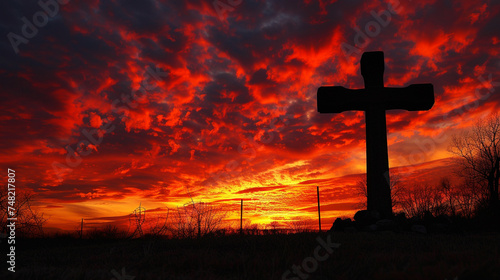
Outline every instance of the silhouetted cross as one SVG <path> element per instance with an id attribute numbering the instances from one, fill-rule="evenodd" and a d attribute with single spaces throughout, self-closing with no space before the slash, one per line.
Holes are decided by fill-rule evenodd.
<path id="1" fill-rule="evenodd" d="M 365 111 L 366 135 L 367 181 L 367 210 L 377 210 L 382 218 L 389 218 L 392 214 L 392 207 L 388 160 L 385 110 L 400 109 L 411 111 L 419 111 L 431 109 L 434 103 L 434 93 L 432 84 L 416 84 L 403 88 L 392 88 L 384 87 L 383 79 L 384 65 L 384 54 L 380 51 L 363 53 L 360 63 L 365 89 L 352 90 L 339 86 L 319 87 L 317 94 L 317 104 L 319 113 L 339 113 L 352 110 Z"/>

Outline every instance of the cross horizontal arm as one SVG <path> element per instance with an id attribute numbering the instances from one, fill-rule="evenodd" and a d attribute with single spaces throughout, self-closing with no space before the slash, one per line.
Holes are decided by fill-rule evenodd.
<path id="1" fill-rule="evenodd" d="M 432 84 L 416 84 L 403 88 L 392 88 L 388 87 L 361 89 L 349 89 L 339 86 L 335 86 L 319 87 L 317 94 L 317 104 L 319 113 L 340 113 L 346 111 L 365 111 L 369 108 L 379 108 L 384 110 L 401 109 L 411 111 L 416 111 L 429 110 L 434 104 L 434 93 Z"/>

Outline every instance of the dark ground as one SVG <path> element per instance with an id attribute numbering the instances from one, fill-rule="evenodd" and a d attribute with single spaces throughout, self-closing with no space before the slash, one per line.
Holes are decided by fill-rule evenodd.
<path id="1" fill-rule="evenodd" d="M 317 239 L 327 240 L 327 233 L 304 233 L 289 235 L 241 236 L 236 235 L 195 240 L 152 239 L 114 240 L 37 239 L 17 240 L 15 273 L 8 272 L 4 261 L 0 279 L 114 279 L 118 280 L 169 279 L 390 279 L 500 279 L 500 233 L 450 234 L 428 234 L 381 232 L 331 233 L 331 242 L 342 244 L 330 254 L 321 246 Z M 294 265 L 302 266 L 301 272 L 282 275 Z M 8 249 L 2 241 L 4 252 Z M 322 261 L 317 258 L 327 258 Z"/>

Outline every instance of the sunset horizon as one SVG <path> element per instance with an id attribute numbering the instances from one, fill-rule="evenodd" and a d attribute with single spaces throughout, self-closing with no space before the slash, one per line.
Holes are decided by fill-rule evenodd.
<path id="1" fill-rule="evenodd" d="M 48 210 L 43 210 L 48 219 L 44 227 L 49 235 L 56 233 L 74 233 L 79 231 L 83 218 L 85 232 L 103 228 L 107 225 L 117 226 L 121 230 L 131 231 L 134 227 L 133 218 L 133 211 L 141 205 L 146 211 L 146 229 L 169 216 L 171 222 L 178 208 L 193 203 L 207 203 L 226 213 L 222 227 L 234 230 L 239 230 L 240 224 L 240 203 L 243 199 L 244 211 L 243 226 L 248 229 L 253 225 L 262 230 L 272 228 L 270 222 L 278 222 L 277 227 L 285 229 L 291 229 L 294 222 L 304 222 L 303 229 L 318 230 L 318 217 L 316 187 L 320 188 L 321 220 L 323 230 L 328 230 L 336 218 L 352 218 L 357 210 L 365 209 L 361 205 L 366 199 L 358 194 L 357 186 L 366 174 L 362 173 L 355 173 L 329 178 L 321 178 L 302 181 L 293 184 L 250 187 L 236 192 L 231 199 L 226 195 L 212 197 L 194 196 L 190 197 L 190 193 L 187 187 L 185 197 L 175 202 L 150 201 L 147 197 L 127 199 L 127 201 L 114 201 L 103 204 L 102 201 L 89 200 L 85 203 L 80 203 L 81 207 L 93 208 L 96 213 L 103 212 L 94 216 L 73 214 L 74 220 L 66 218 L 65 212 L 71 212 L 72 203 L 64 204 L 61 208 L 54 205 L 47 205 Z M 441 180 L 446 178 L 459 183 L 460 179 L 452 173 L 443 174 L 443 172 L 453 172 L 455 167 L 450 167 L 454 159 L 450 157 L 413 165 L 390 168 L 391 173 L 404 177 L 398 184 L 410 189 L 427 186 L 434 187 L 438 186 Z M 108 215 L 107 207 L 112 207 L 116 214 L 112 216 Z M 301 204 L 283 203 L 283 198 L 288 202 L 299 201 Z M 54 217 L 65 216 L 60 222 Z M 396 213 L 402 211 L 400 207 L 394 208 Z M 425 180 L 417 179 L 425 173 Z M 290 193 L 279 194 L 285 190 Z M 295 195 L 302 198 L 293 199 Z M 267 198 L 268 194 L 272 199 Z"/>

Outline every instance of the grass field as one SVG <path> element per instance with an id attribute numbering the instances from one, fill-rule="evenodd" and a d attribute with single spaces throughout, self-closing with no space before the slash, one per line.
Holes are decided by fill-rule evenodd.
<path id="1" fill-rule="evenodd" d="M 304 233 L 288 235 L 242 236 L 229 236 L 188 240 L 158 239 L 108 240 L 40 239 L 17 240 L 16 257 L 16 273 L 8 272 L 5 264 L 0 279 L 114 279 L 118 280 L 167 279 L 436 279 L 500 279 L 500 233 L 490 233 L 451 235 L 421 235 L 413 233 L 396 233 L 388 232 L 366 233 L 362 232 L 352 233 L 333 233 L 328 237 L 326 233 Z M 332 243 L 341 243 L 339 247 L 328 252 L 321 244 L 318 237 L 326 243 L 329 237 Z M 293 272 L 293 266 L 300 267 L 300 272 Z"/>

